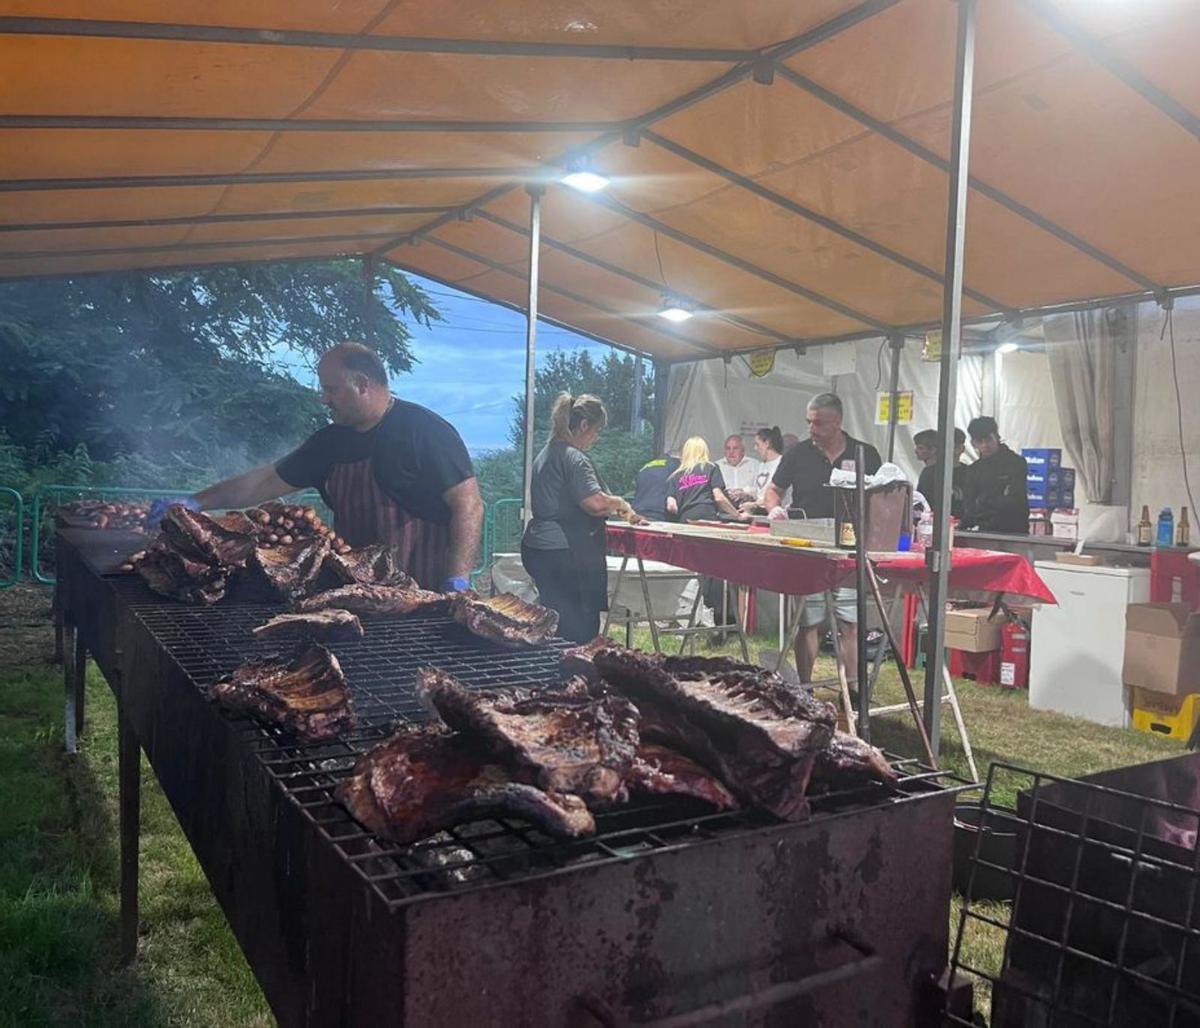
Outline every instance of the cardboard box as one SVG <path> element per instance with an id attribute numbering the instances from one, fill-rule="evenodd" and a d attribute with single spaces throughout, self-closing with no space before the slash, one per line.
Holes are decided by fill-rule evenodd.
<path id="1" fill-rule="evenodd" d="M 1127 606 L 1123 680 L 1126 685 L 1177 696 L 1200 692 L 1200 613 L 1193 613 L 1189 605 L 1180 603 L 1142 603 Z"/>
<path id="2" fill-rule="evenodd" d="M 1001 633 L 1006 620 L 1003 614 L 998 614 L 994 620 L 989 620 L 990 608 L 976 609 L 947 609 L 945 617 L 945 647 L 975 653 L 992 652 L 1001 647 Z"/>
<path id="3" fill-rule="evenodd" d="M 1058 469 L 1061 465 L 1061 449 L 1055 448 L 1022 448 L 1021 454 L 1025 459 L 1030 471 L 1039 470 Z"/>
<path id="4" fill-rule="evenodd" d="M 1062 490 L 1074 490 L 1075 484 L 1075 469 L 1071 468 L 1063 467 L 1059 469 L 1059 485 Z"/>

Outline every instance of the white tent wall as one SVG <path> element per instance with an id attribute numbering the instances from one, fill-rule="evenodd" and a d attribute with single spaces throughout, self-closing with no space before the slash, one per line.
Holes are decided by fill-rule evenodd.
<path id="1" fill-rule="evenodd" d="M 1181 505 L 1192 506 L 1185 489 L 1177 404 L 1169 338 L 1165 335 L 1160 339 L 1164 324 L 1163 310 L 1151 304 L 1143 304 L 1138 310 L 1138 341 L 1134 409 L 1133 470 L 1131 486 L 1131 518 L 1136 521 L 1143 505 L 1149 506 L 1152 520 L 1163 506 L 1170 506 L 1178 519 Z M 1181 394 L 1183 425 L 1183 452 L 1187 453 L 1194 494 L 1200 493 L 1200 430 L 1196 399 L 1200 388 L 1200 298 L 1179 298 L 1174 313 L 1175 354 Z M 1195 524 L 1196 512 L 1189 511 L 1190 519 Z"/>

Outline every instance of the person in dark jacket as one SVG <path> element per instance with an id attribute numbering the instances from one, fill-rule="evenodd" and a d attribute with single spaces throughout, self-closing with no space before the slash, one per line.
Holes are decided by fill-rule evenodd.
<path id="1" fill-rule="evenodd" d="M 936 463 L 939 446 L 939 436 L 937 431 L 930 429 L 915 434 L 913 439 L 918 457 L 924 465 L 919 475 L 917 489 L 930 505 L 930 509 L 936 509 L 937 500 L 940 495 L 936 480 Z M 955 446 L 952 479 L 951 514 L 961 522 L 963 515 L 963 504 L 965 481 L 968 467 L 961 459 L 965 451 L 966 434 L 959 428 L 954 429 Z"/>
<path id="2" fill-rule="evenodd" d="M 554 405 L 552 413 L 553 436 L 534 460 L 531 491 L 532 516 L 525 530 L 521 548 L 522 562 L 537 587 L 541 603 L 559 613 L 558 635 L 573 642 L 588 642 L 600 633 L 600 612 L 608 608 L 606 517 L 614 513 L 633 518 L 631 507 L 623 498 L 608 493 L 587 452 L 608 422 L 604 405 L 596 396 L 561 393 Z"/>
<path id="3" fill-rule="evenodd" d="M 635 494 L 632 503 L 634 509 L 639 515 L 652 520 L 664 520 L 667 514 L 666 502 L 669 489 L 668 482 L 669 476 L 680 466 L 679 458 L 665 453 L 645 463 L 636 475 Z"/>
<path id="4" fill-rule="evenodd" d="M 1028 535 L 1027 465 L 1024 458 L 1010 449 L 1000 440 L 997 423 L 994 418 L 985 416 L 973 419 L 968 426 L 968 432 L 979 459 L 969 467 L 964 477 L 963 516 L 959 527 L 985 531 Z"/>

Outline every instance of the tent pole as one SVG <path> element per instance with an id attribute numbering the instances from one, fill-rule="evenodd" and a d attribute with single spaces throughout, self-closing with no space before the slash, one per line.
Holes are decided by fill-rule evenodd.
<path id="1" fill-rule="evenodd" d="M 653 427 L 653 449 L 655 457 L 661 456 L 665 449 L 665 433 L 670 375 L 670 365 L 664 361 L 655 359 L 653 363 L 654 412 Z"/>
<path id="2" fill-rule="evenodd" d="M 889 413 L 887 443 L 887 462 L 894 462 L 895 439 L 898 420 L 898 390 L 901 355 L 905 342 L 904 336 L 899 334 L 888 337 L 891 350 L 891 362 L 889 392 Z"/>
<path id="3" fill-rule="evenodd" d="M 363 316 L 365 341 L 366 345 L 373 345 L 375 337 L 374 314 L 373 300 L 374 296 L 374 285 L 376 270 L 376 261 L 374 255 L 367 254 L 363 259 L 362 273 L 363 277 Z"/>
<path id="4" fill-rule="evenodd" d="M 939 450 L 937 457 L 938 495 L 935 502 L 933 546 L 926 554 L 931 586 L 929 606 L 924 696 L 924 719 L 934 755 L 939 754 L 944 642 L 944 616 L 950 560 L 949 540 L 957 374 L 962 312 L 962 295 L 972 100 L 974 53 L 977 11 L 976 0 L 958 0 L 958 17 L 949 178 L 938 414 Z"/>
<path id="5" fill-rule="evenodd" d="M 540 206 L 543 189 L 538 186 L 531 186 L 526 188 L 530 198 L 529 264 L 526 345 L 524 431 L 523 494 L 523 523 L 527 525 L 532 516 L 531 491 L 534 451 L 536 360 L 536 331 L 538 311 L 539 252 L 540 242 Z"/>

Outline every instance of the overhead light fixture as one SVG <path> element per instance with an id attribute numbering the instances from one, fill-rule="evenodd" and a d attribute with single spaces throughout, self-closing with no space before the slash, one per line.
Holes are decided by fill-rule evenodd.
<path id="1" fill-rule="evenodd" d="M 610 178 L 594 170 L 586 164 L 574 164 L 569 166 L 567 172 L 559 179 L 562 183 L 584 193 L 593 193 L 605 189 L 610 183 Z"/>
<path id="2" fill-rule="evenodd" d="M 675 323 L 686 321 L 693 317 L 694 311 L 687 305 L 676 297 L 664 296 L 657 312 L 658 316 Z"/>
<path id="3" fill-rule="evenodd" d="M 1015 352 L 1021 349 L 1020 345 L 1016 342 L 1012 341 L 1007 341 L 996 347 L 996 352 L 1000 354 L 1007 354 Z"/>

